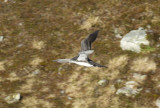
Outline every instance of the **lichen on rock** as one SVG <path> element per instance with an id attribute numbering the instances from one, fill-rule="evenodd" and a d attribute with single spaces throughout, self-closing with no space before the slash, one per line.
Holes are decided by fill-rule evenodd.
<path id="1" fill-rule="evenodd" d="M 141 51 L 140 45 L 142 44 L 145 45 L 149 45 L 149 41 L 146 39 L 147 33 L 146 35 L 146 30 L 144 30 L 141 28 L 137 29 L 139 30 L 133 30 L 128 33 L 122 38 L 120 42 L 120 46 L 122 49 L 123 50 L 128 50 L 138 53 L 142 52 Z"/>

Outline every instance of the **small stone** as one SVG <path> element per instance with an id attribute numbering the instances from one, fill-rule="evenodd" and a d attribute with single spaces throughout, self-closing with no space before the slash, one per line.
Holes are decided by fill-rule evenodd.
<path id="1" fill-rule="evenodd" d="M 133 73 L 133 78 L 137 79 L 135 80 L 141 83 L 147 78 L 147 75 L 142 75 L 138 73 Z"/>
<path id="2" fill-rule="evenodd" d="M 139 84 L 137 82 L 133 81 L 129 81 L 125 83 L 126 87 L 130 88 L 134 88 Z"/>
<path id="3" fill-rule="evenodd" d="M 72 100 L 72 98 L 70 96 L 66 97 L 70 100 Z"/>
<path id="4" fill-rule="evenodd" d="M 4 40 L 2 39 L 5 37 L 1 36 L 0 37 L 0 42 Z"/>
<path id="5" fill-rule="evenodd" d="M 40 73 L 40 71 L 41 70 L 37 69 L 31 73 L 34 75 L 36 75 Z"/>
<path id="6" fill-rule="evenodd" d="M 147 28 L 150 29 L 151 29 L 151 25 L 147 25 Z"/>
<path id="7" fill-rule="evenodd" d="M 115 34 L 118 34 L 118 28 L 115 28 L 114 31 Z"/>
<path id="8" fill-rule="evenodd" d="M 155 103 L 158 108 L 160 108 L 160 98 L 158 98 Z"/>
<path id="9" fill-rule="evenodd" d="M 126 87 L 124 87 L 119 89 L 118 89 L 116 93 L 117 94 L 123 94 L 127 96 L 133 96 L 139 93 L 142 89 L 134 89 Z"/>
<path id="10" fill-rule="evenodd" d="M 63 94 L 66 92 L 63 90 L 61 90 L 60 93 Z"/>
<path id="11" fill-rule="evenodd" d="M 97 82 L 99 83 L 98 84 L 101 86 L 106 86 L 108 82 L 107 80 L 101 80 Z"/>
<path id="12" fill-rule="evenodd" d="M 123 94 L 127 96 L 135 96 L 136 94 L 140 94 L 139 93 L 142 89 L 143 88 L 138 89 L 137 87 L 138 85 L 139 84 L 134 81 L 129 81 L 125 83 L 125 87 L 123 87 L 117 90 L 116 94 Z"/>
<path id="13" fill-rule="evenodd" d="M 132 21 L 133 21 L 137 20 L 133 18 Z"/>
<path id="14" fill-rule="evenodd" d="M 151 90 L 150 89 L 146 89 L 145 92 L 147 93 L 151 93 Z"/>
<path id="15" fill-rule="evenodd" d="M 116 80 L 117 83 L 122 83 L 124 81 L 121 79 Z"/>
<path id="16" fill-rule="evenodd" d="M 23 44 L 18 44 L 17 47 L 19 48 L 23 46 Z"/>
<path id="17" fill-rule="evenodd" d="M 14 93 L 16 94 L 12 94 L 6 97 L 5 98 L 4 100 L 9 104 L 11 104 L 19 101 L 21 97 L 20 93 Z"/>
<path id="18" fill-rule="evenodd" d="M 24 24 L 22 23 L 17 24 L 20 26 L 21 26 Z"/>
<path id="19" fill-rule="evenodd" d="M 157 44 L 156 47 L 160 47 L 160 44 Z"/>
<path id="20" fill-rule="evenodd" d="M 120 34 L 116 34 L 115 36 L 116 38 L 120 38 L 121 40 L 122 36 Z"/>

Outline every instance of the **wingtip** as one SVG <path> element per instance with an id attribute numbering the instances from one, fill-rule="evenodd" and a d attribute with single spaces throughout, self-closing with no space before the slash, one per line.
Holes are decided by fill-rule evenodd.
<path id="1" fill-rule="evenodd" d="M 104 68 L 108 68 L 108 66 L 104 66 Z"/>

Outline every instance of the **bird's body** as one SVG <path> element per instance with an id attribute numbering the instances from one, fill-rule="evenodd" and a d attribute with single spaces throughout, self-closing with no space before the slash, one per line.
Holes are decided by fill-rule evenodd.
<path id="1" fill-rule="evenodd" d="M 77 61 L 71 60 L 70 63 L 74 63 L 79 65 L 88 67 L 92 67 L 94 66 L 85 61 Z"/>
<path id="2" fill-rule="evenodd" d="M 84 66 L 89 67 L 105 67 L 107 66 L 103 66 L 94 62 L 88 58 L 88 55 L 92 54 L 94 51 L 95 50 L 91 50 L 91 43 L 95 41 L 97 37 L 99 31 L 98 30 L 88 36 L 87 38 L 81 41 L 81 50 L 78 55 L 78 56 L 75 57 L 71 59 L 58 59 L 53 61 L 56 61 L 60 63 L 73 63 Z"/>

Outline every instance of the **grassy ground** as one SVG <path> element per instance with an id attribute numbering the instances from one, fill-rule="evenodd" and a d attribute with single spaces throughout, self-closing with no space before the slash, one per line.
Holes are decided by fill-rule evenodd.
<path id="1" fill-rule="evenodd" d="M 0 108 L 156 108 L 155 101 L 160 95 L 160 46 L 160 0 L 131 0 L 133 1 L 121 0 L 58 0 L 9 0 L 5 2 L 2 0 L 0 2 L 0 35 L 4 36 L 4 40 L 0 43 Z M 76 55 L 80 48 L 80 41 L 95 30 L 100 30 L 99 36 L 93 45 L 94 52 L 91 56 L 92 59 L 103 65 L 108 65 L 108 69 L 98 68 L 87 68 L 72 64 L 60 64 L 51 61 L 60 58 L 70 58 Z M 115 37 L 115 29 L 117 29 L 119 34 L 124 35 L 130 31 L 138 28 L 142 27 L 151 31 L 148 34 L 148 39 L 150 42 L 150 46 L 142 46 L 143 48 L 142 52 L 138 54 L 133 52 L 126 51 L 122 51 L 120 47 L 120 39 Z M 146 79 L 140 82 L 138 86 L 144 89 L 139 94 L 134 97 L 129 97 L 122 95 L 116 95 L 116 90 L 124 86 L 125 81 L 136 80 L 133 77 L 133 73 L 139 73 L 143 75 L 147 75 Z M 11 104 L 7 104 L 4 100 L 5 97 L 13 93 L 19 93 L 23 96 L 19 102 Z M 100 79 L 105 79 L 109 82 L 106 86 L 101 87 L 97 83 Z M 116 82 L 121 79 L 121 84 Z"/>

